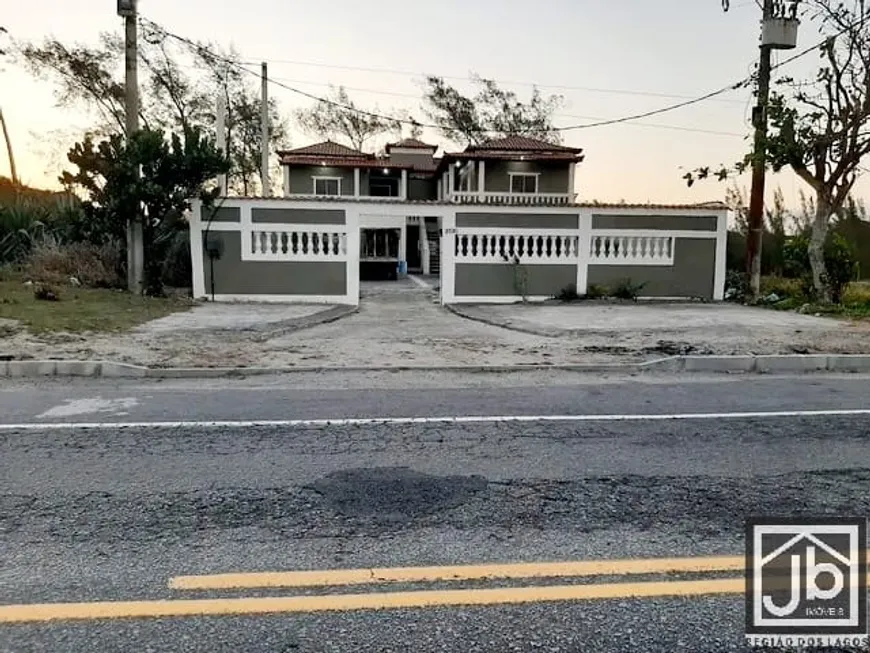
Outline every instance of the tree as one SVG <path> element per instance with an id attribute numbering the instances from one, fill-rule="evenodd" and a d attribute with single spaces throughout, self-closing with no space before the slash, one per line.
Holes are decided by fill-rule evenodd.
<path id="1" fill-rule="evenodd" d="M 401 131 L 402 118 L 381 113 L 377 108 L 367 111 L 359 108 L 351 99 L 343 86 L 330 88 L 326 98 L 319 100 L 310 108 L 297 110 L 296 115 L 297 124 L 305 131 L 320 138 L 342 141 L 357 150 L 364 150 L 368 142 L 381 135 L 391 132 Z"/>
<path id="2" fill-rule="evenodd" d="M 141 122 L 145 128 L 178 133 L 182 137 L 197 130 L 213 136 L 216 122 L 215 105 L 219 94 L 225 97 L 227 108 L 227 153 L 232 165 L 228 174 L 228 185 L 233 191 L 245 193 L 258 185 L 260 173 L 260 98 L 255 76 L 236 63 L 238 56 L 234 51 L 224 52 L 215 44 L 186 42 L 171 39 L 159 26 L 143 20 L 142 37 L 139 43 Z M 112 33 L 102 33 L 96 45 L 66 44 L 50 37 L 40 44 L 28 43 L 16 44 L 18 62 L 36 76 L 55 82 L 59 106 L 89 109 L 95 116 L 97 121 L 92 135 L 106 138 L 125 132 L 124 80 L 122 67 L 124 47 L 122 39 Z M 270 99 L 270 144 L 274 150 L 286 145 L 287 130 L 274 99 Z"/>
<path id="3" fill-rule="evenodd" d="M 788 167 L 813 189 L 815 204 L 808 249 L 815 292 L 821 301 L 830 302 L 832 295 L 825 263 L 824 249 L 832 219 L 840 214 L 861 171 L 860 165 L 863 157 L 870 153 L 870 31 L 867 27 L 870 11 L 866 0 L 806 0 L 807 13 L 819 23 L 821 33 L 827 36 L 819 49 L 821 65 L 813 81 L 799 82 L 791 78 L 777 80 L 778 90 L 771 94 L 768 110 L 771 131 L 765 144 L 767 163 L 775 173 Z M 754 160 L 749 154 L 744 160 L 730 168 L 724 167 L 712 174 L 724 180 L 733 172 L 743 172 Z M 710 168 L 701 168 L 684 176 L 690 185 L 697 179 L 710 176 Z"/>
<path id="4" fill-rule="evenodd" d="M 514 92 L 502 89 L 496 83 L 473 74 L 471 79 L 478 92 L 473 96 L 466 96 L 445 82 L 443 77 L 427 76 L 424 94 L 424 112 L 447 139 L 464 145 L 478 144 L 491 138 L 511 136 L 525 136 L 556 144 L 561 142 L 560 132 L 553 126 L 552 119 L 555 112 L 563 103 L 563 97 L 555 95 L 543 97 L 535 87 L 527 104 L 520 101 Z"/>
<path id="5" fill-rule="evenodd" d="M 70 150 L 68 159 L 78 170 L 62 173 L 61 182 L 69 188 L 76 188 L 88 195 L 83 207 L 92 222 L 93 231 L 80 234 L 82 238 L 101 243 L 113 238 L 119 243 L 124 243 L 126 217 L 138 206 L 143 206 L 145 218 L 143 226 L 146 292 L 153 295 L 161 294 L 163 286 L 162 263 L 167 249 L 178 234 L 188 229 L 182 215 L 190 199 L 200 197 L 207 205 L 215 200 L 217 188 L 206 189 L 208 181 L 227 171 L 227 162 L 211 140 L 194 127 L 183 138 L 176 134 L 166 137 L 162 131 L 142 129 L 127 140 L 118 133 L 96 144 L 90 135 Z"/>

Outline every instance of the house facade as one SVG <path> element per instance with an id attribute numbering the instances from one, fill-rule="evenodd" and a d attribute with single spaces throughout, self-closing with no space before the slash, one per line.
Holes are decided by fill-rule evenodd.
<path id="1" fill-rule="evenodd" d="M 439 147 L 409 138 L 387 146 L 384 155 L 367 154 L 330 141 L 279 153 L 283 174 L 283 196 L 276 198 L 222 198 L 212 208 L 194 204 L 190 222 L 195 296 L 220 300 L 358 303 L 360 281 L 397 278 L 407 273 L 438 277 L 442 303 L 509 302 L 550 298 L 572 285 L 580 295 L 592 284 L 609 287 L 626 282 L 642 286 L 641 294 L 646 297 L 723 299 L 728 210 L 724 205 L 673 206 L 588 204 L 577 200 L 577 167 L 583 160 L 582 150 L 521 137 L 507 137 L 436 156 Z"/>

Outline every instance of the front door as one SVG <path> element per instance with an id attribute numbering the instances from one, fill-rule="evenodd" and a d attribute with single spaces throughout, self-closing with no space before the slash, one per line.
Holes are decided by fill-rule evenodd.
<path id="1" fill-rule="evenodd" d="M 418 224 L 408 224 L 406 234 L 406 255 L 407 267 L 409 271 L 421 271 L 422 267 L 422 257 L 420 235 L 421 226 Z"/>

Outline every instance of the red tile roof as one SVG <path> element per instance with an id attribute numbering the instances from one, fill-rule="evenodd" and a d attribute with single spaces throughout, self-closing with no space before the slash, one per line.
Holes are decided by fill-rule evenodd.
<path id="1" fill-rule="evenodd" d="M 337 157 L 289 154 L 284 153 L 281 158 L 281 163 L 286 165 L 321 166 L 345 168 L 367 168 L 406 169 L 414 169 L 413 165 L 409 163 L 398 163 L 387 159 L 377 158 L 372 155 L 367 155 L 367 158 L 361 157 Z"/>
<path id="2" fill-rule="evenodd" d="M 323 142 L 296 149 L 279 151 L 278 154 L 283 157 L 288 156 L 309 156 L 342 157 L 342 158 L 353 157 L 365 158 L 374 156 L 331 141 Z"/>
<path id="3" fill-rule="evenodd" d="M 547 142 L 537 139 L 519 136 L 510 136 L 508 137 L 492 140 L 476 145 L 471 145 L 466 148 L 465 152 L 478 151 L 487 151 L 496 150 L 500 151 L 547 152 L 562 152 L 579 154 L 583 150 L 579 148 L 572 148 Z"/>
<path id="4" fill-rule="evenodd" d="M 407 138 L 395 143 L 391 143 L 386 146 L 386 151 L 390 152 L 391 149 L 395 148 L 416 149 L 436 151 L 438 149 L 438 145 L 430 145 L 418 139 L 411 138 Z"/>

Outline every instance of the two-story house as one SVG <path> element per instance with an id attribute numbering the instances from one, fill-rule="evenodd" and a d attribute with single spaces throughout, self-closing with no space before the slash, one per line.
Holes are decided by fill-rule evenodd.
<path id="1" fill-rule="evenodd" d="M 295 198 L 395 201 L 408 205 L 442 202 L 458 204 L 475 204 L 537 206 L 566 206 L 575 202 L 576 164 L 583 160 L 582 149 L 559 146 L 529 138 L 509 137 L 467 147 L 464 151 L 434 157 L 438 147 L 415 139 L 407 139 L 387 145 L 383 156 L 361 152 L 331 141 L 280 152 L 285 196 Z M 440 224 L 437 217 L 422 216 L 417 207 L 406 216 L 395 216 L 393 220 L 361 228 L 360 273 L 362 279 L 395 277 L 402 263 L 410 272 L 439 273 Z"/>
<path id="2" fill-rule="evenodd" d="M 515 136 L 493 140 L 436 156 L 439 148 L 412 138 L 387 145 L 383 154 L 365 153 L 330 141 L 279 152 L 283 175 L 283 192 L 279 198 L 221 198 L 214 208 L 194 204 L 190 223 L 194 295 L 226 300 L 358 303 L 360 280 L 394 278 L 406 272 L 438 276 L 442 302 L 507 302 L 551 297 L 572 288 L 581 295 L 593 285 L 612 287 L 627 282 L 641 286 L 645 296 L 723 298 L 728 209 L 720 204 L 669 206 L 585 203 L 577 201 L 577 164 L 584 160 L 583 150 Z"/>

